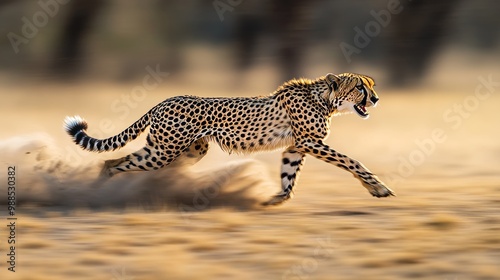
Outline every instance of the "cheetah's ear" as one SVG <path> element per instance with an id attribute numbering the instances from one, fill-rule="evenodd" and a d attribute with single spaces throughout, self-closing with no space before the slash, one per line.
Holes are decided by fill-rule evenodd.
<path id="1" fill-rule="evenodd" d="M 337 91 L 339 82 L 340 82 L 340 77 L 331 73 L 328 73 L 326 76 L 326 80 L 329 85 L 333 88 L 333 91 Z"/>

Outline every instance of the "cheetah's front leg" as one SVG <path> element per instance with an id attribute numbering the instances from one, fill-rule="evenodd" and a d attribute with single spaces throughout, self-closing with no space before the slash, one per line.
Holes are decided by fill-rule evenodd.
<path id="1" fill-rule="evenodd" d="M 297 145 L 297 148 L 305 153 L 308 153 L 326 162 L 331 163 L 341 168 L 350 172 L 361 181 L 362 185 L 375 197 L 380 197 L 395 196 L 394 192 L 385 185 L 377 176 L 372 173 L 362 164 L 358 161 L 335 151 L 321 141 L 316 142 L 306 141 L 300 145 Z"/>
<path id="2" fill-rule="evenodd" d="M 294 185 L 298 178 L 301 166 L 303 165 L 305 159 L 304 154 L 298 151 L 293 148 L 288 148 L 282 155 L 281 175 L 282 191 L 263 204 L 264 205 L 277 205 L 282 203 L 291 198 Z"/>

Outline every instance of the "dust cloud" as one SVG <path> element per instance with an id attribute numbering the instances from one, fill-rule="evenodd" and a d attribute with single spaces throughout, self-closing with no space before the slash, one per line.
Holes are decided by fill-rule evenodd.
<path id="1" fill-rule="evenodd" d="M 266 174 L 266 166 L 257 160 L 239 160 L 202 170 L 189 166 L 167 167 L 160 170 L 147 172 L 133 172 L 126 174 L 120 174 L 108 180 L 98 180 L 97 175 L 101 166 L 90 163 L 83 163 L 75 168 L 74 164 L 67 161 L 50 136 L 42 133 L 11 137 L 0 142 L 1 163 L 5 169 L 9 166 L 15 166 L 18 176 L 16 194 L 18 203 L 22 205 L 53 206 L 65 209 L 80 208 L 89 208 L 94 209 L 139 207 L 150 210 L 201 211 L 216 207 L 243 209 L 253 209 L 277 190 L 277 186 Z M 0 198 L 3 204 L 7 202 L 7 192 L 1 192 Z"/>

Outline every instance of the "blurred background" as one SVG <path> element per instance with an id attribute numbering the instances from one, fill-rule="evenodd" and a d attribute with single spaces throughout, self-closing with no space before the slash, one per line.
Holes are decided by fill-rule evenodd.
<path id="1" fill-rule="evenodd" d="M 500 1 L 492 0 L 333 0 L 213 0 L 171 1 L 147 0 L 0 0 L 0 181 L 7 182 L 7 166 L 17 166 L 18 236 L 18 270 L 14 275 L 5 268 L 6 254 L 0 245 L 0 279 L 410 279 L 500 279 L 500 136 L 498 112 L 500 97 Z M 264 208 L 259 205 L 279 190 L 281 151 L 248 155 L 227 155 L 213 143 L 207 156 L 191 168 L 164 168 L 155 172 L 120 174 L 95 188 L 95 179 L 104 160 L 120 158 L 144 146 L 145 135 L 112 153 L 89 153 L 76 146 L 61 127 L 66 115 L 82 115 L 89 123 L 88 135 L 103 139 L 119 133 L 162 100 L 176 95 L 225 96 L 252 96 L 269 94 L 285 81 L 295 77 L 315 78 L 330 73 L 357 72 L 374 77 L 380 101 L 376 108 L 370 108 L 370 118 L 364 121 L 354 114 L 333 118 L 327 145 L 358 160 L 381 178 L 399 196 L 383 199 L 372 198 L 355 178 L 345 171 L 308 156 L 292 200 L 278 207 Z M 7 192 L 0 183 L 0 217 L 6 217 Z M 0 225 L 0 244 L 6 245 L 9 231 Z"/>
<path id="2" fill-rule="evenodd" d="M 254 0 L 176 1 L 146 0 L 141 2 L 110 0 L 75 0 L 17 1 L 1 0 L 0 5 L 0 70 L 3 77 L 30 78 L 37 80 L 68 81 L 84 79 L 122 82 L 142 78 L 145 66 L 159 64 L 162 70 L 170 73 L 171 82 L 189 73 L 204 76 L 223 76 L 230 72 L 231 79 L 239 87 L 246 87 L 245 78 L 260 70 L 273 78 L 276 85 L 293 77 L 316 77 L 328 72 L 358 71 L 362 66 L 376 72 L 373 76 L 392 86 L 411 86 L 422 82 L 434 69 L 436 61 L 451 64 L 452 68 L 478 68 L 462 58 L 481 54 L 498 62 L 500 50 L 500 20 L 497 15 L 500 8 L 499 2 L 494 0 L 467 1 L 461 0 L 430 1 L 389 0 L 331 1 L 320 0 L 308 1 Z"/>

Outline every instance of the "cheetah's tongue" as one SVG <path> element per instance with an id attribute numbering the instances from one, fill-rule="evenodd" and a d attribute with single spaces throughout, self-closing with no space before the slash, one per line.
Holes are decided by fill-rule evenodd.
<path id="1" fill-rule="evenodd" d="M 360 105 L 354 105 L 354 108 L 356 112 L 357 112 L 359 116 L 363 118 L 367 118 L 369 115 L 365 107 L 366 106 Z"/>

